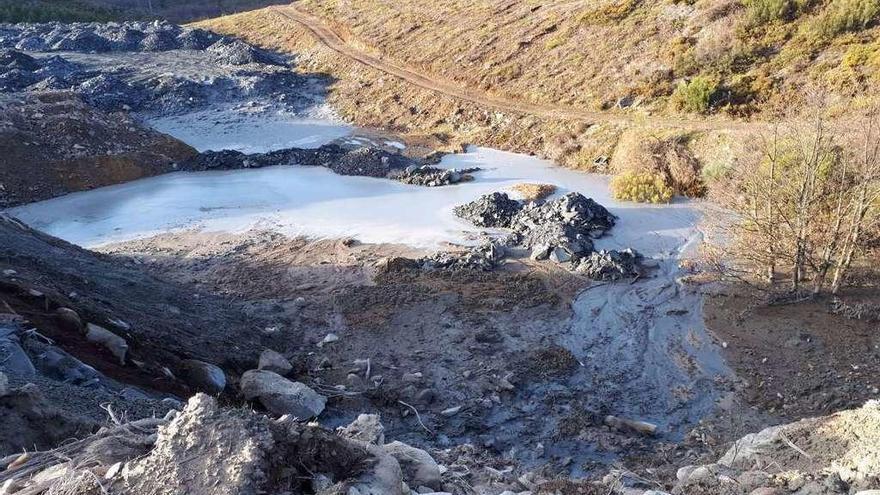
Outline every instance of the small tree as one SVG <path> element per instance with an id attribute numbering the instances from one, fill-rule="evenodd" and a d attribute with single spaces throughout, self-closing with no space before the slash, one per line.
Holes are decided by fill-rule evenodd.
<path id="1" fill-rule="evenodd" d="M 809 128 L 792 128 L 782 134 L 777 126 L 769 138 L 765 138 L 761 153 L 743 160 L 713 192 L 713 196 L 728 215 L 715 217 L 714 228 L 721 236 L 715 244 L 716 266 L 723 267 L 729 273 L 747 271 L 773 286 L 781 273 L 788 279 L 791 291 L 804 291 L 806 282 L 811 281 L 813 295 L 825 291 L 838 292 L 855 258 L 864 251 L 866 232 L 877 228 L 877 212 L 880 201 L 880 131 L 875 110 L 852 132 L 832 133 L 819 116 Z"/>

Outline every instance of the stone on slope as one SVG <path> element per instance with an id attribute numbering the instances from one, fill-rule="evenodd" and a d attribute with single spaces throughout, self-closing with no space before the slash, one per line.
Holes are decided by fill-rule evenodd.
<path id="1" fill-rule="evenodd" d="M 379 415 L 373 414 L 360 414 L 354 421 L 347 426 L 338 428 L 337 433 L 344 437 L 376 445 L 383 445 L 385 440 L 384 427 L 381 422 Z"/>
<path id="2" fill-rule="evenodd" d="M 120 364 L 124 365 L 127 352 L 129 347 L 127 341 L 123 338 L 100 326 L 89 322 L 86 326 L 86 339 L 90 342 L 101 345 L 105 348 L 115 357 L 119 360 Z"/>
<path id="3" fill-rule="evenodd" d="M 224 371 L 215 365 L 202 361 L 194 359 L 183 360 L 180 366 L 180 373 L 183 380 L 194 389 L 214 395 L 220 394 L 226 388 L 226 379 Z"/>
<path id="4" fill-rule="evenodd" d="M 262 370 L 251 370 L 244 373 L 241 378 L 240 385 L 243 396 L 248 400 L 257 400 L 270 412 L 277 415 L 289 415 L 302 419 L 308 419 L 320 415 L 326 404 L 326 399 L 305 384 L 291 381 L 274 372 Z"/>
<path id="5" fill-rule="evenodd" d="M 433 458 L 425 451 L 398 441 L 395 441 L 384 446 L 385 451 L 396 459 L 400 465 L 404 475 L 404 481 L 411 486 L 419 486 L 423 485 L 434 488 L 438 486 L 441 479 L 441 475 L 439 466 Z"/>
<path id="6" fill-rule="evenodd" d="M 260 354 L 258 365 L 258 369 L 268 371 L 274 372 L 280 375 L 284 376 L 288 374 L 293 370 L 293 366 L 291 364 L 284 356 L 277 352 L 269 349 L 267 349 Z"/>

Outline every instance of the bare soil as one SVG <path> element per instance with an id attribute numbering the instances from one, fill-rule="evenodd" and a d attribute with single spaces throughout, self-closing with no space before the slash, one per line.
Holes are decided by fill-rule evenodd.
<path id="1" fill-rule="evenodd" d="M 195 150 L 180 141 L 145 127 L 125 113 L 106 113 L 85 104 L 76 95 L 60 92 L 51 92 L 31 95 L 0 95 L 0 201 L 0 208 L 46 199 L 73 192 L 120 183 L 173 171 L 174 163 L 197 154 Z"/>
<path id="2" fill-rule="evenodd" d="M 328 408 L 322 415 L 322 423 L 331 426 L 348 422 L 361 412 L 379 412 L 389 434 L 413 444 L 437 448 L 462 442 L 472 443 L 496 456 L 506 452 L 519 462 L 577 471 L 595 468 L 600 455 L 647 452 L 661 443 L 605 427 L 588 392 L 570 386 L 582 364 L 556 341 L 564 336 L 571 313 L 571 302 L 588 281 L 552 264 L 516 260 L 495 271 L 426 271 L 397 268 L 392 256 L 421 254 L 403 246 L 361 244 L 348 240 L 318 240 L 290 239 L 264 231 L 235 234 L 181 232 L 103 247 L 104 252 L 131 258 L 158 276 L 239 301 L 248 313 L 289 323 L 267 331 L 263 344 L 291 358 L 297 378 L 329 396 Z M 578 407 L 588 407 L 587 417 L 574 428 L 570 419 Z M 596 442 L 596 452 L 584 453 L 583 442 Z M 340 340 L 324 345 L 320 342 L 331 332 Z M 460 407 L 457 413 L 441 414 L 445 409 Z M 364 373 L 364 360 L 369 360 L 369 373 Z M 409 405 L 421 413 L 417 419 Z"/>
<path id="3" fill-rule="evenodd" d="M 707 327 L 726 345 L 724 356 L 742 380 L 741 392 L 748 404 L 788 420 L 824 415 L 841 409 L 857 407 L 869 399 L 877 398 L 880 387 L 880 343 L 875 322 L 850 319 L 830 312 L 830 300 L 820 299 L 792 304 L 771 306 L 755 303 L 754 292 L 744 287 L 733 287 L 708 299 L 705 305 Z M 858 289 L 842 296 L 872 299 L 876 302 L 880 296 L 875 289 Z"/>

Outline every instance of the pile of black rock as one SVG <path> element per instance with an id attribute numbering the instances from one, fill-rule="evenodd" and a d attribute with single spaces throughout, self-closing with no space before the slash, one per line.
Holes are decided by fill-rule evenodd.
<path id="1" fill-rule="evenodd" d="M 480 170 L 479 168 L 453 169 L 446 169 L 434 167 L 427 165 L 417 166 L 413 165 L 406 168 L 394 177 L 398 181 L 408 184 L 430 187 L 436 187 L 472 181 L 473 177 L 471 174 Z"/>
<path id="2" fill-rule="evenodd" d="M 120 23 L 63 23 L 59 22 L 37 23 L 0 24 L 0 48 L 42 52 L 65 51 L 87 53 L 148 51 L 152 52 L 176 50 L 205 50 L 221 40 L 222 36 L 204 30 L 184 28 L 178 25 L 158 21 L 150 22 L 133 21 Z"/>
<path id="3" fill-rule="evenodd" d="M 105 111 L 160 111 L 166 113 L 195 109 L 224 101 L 238 101 L 255 97 L 281 104 L 304 87 L 304 78 L 292 71 L 284 57 L 250 45 L 240 40 L 197 29 L 190 29 L 162 22 L 127 22 L 123 23 L 57 23 L 0 25 L 0 92 L 39 91 L 71 91 L 80 94 L 85 101 Z M 210 74 L 183 75 L 174 67 L 195 62 L 205 63 L 214 68 Z M 87 54 L 91 57 L 110 57 L 103 63 L 85 62 L 71 54 Z M 139 52 L 156 53 L 146 68 L 139 58 L 128 55 Z M 164 56 L 159 52 L 182 51 Z"/>
<path id="4" fill-rule="evenodd" d="M 532 259 L 539 260 L 549 259 L 557 263 L 568 263 L 573 270 L 583 273 L 593 279 L 612 280 L 638 276 L 640 255 L 633 250 L 615 251 L 594 251 L 593 240 L 604 235 L 615 225 L 616 217 L 603 206 L 579 193 L 569 193 L 556 199 L 544 202 L 523 202 L 511 199 L 506 193 L 495 192 L 481 197 L 472 202 L 456 207 L 454 211 L 456 215 L 480 227 L 509 229 L 512 233 L 505 242 L 508 246 L 530 249 Z"/>
<path id="5" fill-rule="evenodd" d="M 257 168 L 281 165 L 317 166 L 327 168 L 340 175 L 363 176 L 382 178 L 390 177 L 409 167 L 418 166 L 418 160 L 372 147 L 360 147 L 354 148 L 333 144 L 328 144 L 314 149 L 291 148 L 262 153 L 248 154 L 231 150 L 203 152 L 191 159 L 178 164 L 179 169 L 187 171 L 226 170 L 249 168 Z"/>

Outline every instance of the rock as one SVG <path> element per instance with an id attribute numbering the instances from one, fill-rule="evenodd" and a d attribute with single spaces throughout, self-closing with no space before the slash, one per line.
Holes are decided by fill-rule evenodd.
<path id="1" fill-rule="evenodd" d="M 291 381 L 274 372 L 261 370 L 251 370 L 244 373 L 241 378 L 240 385 L 242 393 L 247 400 L 257 400 L 269 411 L 279 416 L 287 414 L 300 419 L 307 419 L 318 416 L 323 411 L 326 404 L 326 398 L 322 396 L 304 384 Z"/>
<path id="2" fill-rule="evenodd" d="M 592 239 L 600 236 L 612 228 L 617 218 L 598 203 L 578 193 L 570 193 L 554 200 L 543 203 L 523 203 L 510 199 L 506 194 L 496 192 L 455 208 L 456 215 L 480 227 L 508 228 L 513 231 L 508 245 L 519 245 L 532 250 L 532 259 L 544 259 L 548 257 L 559 263 L 576 260 L 592 251 L 593 247 Z"/>
<path id="3" fill-rule="evenodd" d="M 284 356 L 279 353 L 269 349 L 267 349 L 260 354 L 258 365 L 258 369 L 262 370 L 271 371 L 283 376 L 287 375 L 293 370 L 293 366 L 291 364 Z"/>
<path id="4" fill-rule="evenodd" d="M 688 465 L 682 467 L 678 469 L 676 473 L 676 477 L 679 482 L 685 482 L 693 471 L 695 470 L 697 466 L 692 465 Z"/>
<path id="5" fill-rule="evenodd" d="M 329 343 L 338 342 L 339 338 L 336 334 L 332 333 L 330 333 L 325 336 L 323 340 L 316 345 L 320 348 Z"/>
<path id="6" fill-rule="evenodd" d="M 26 377 L 33 376 L 36 372 L 34 365 L 26 352 L 19 345 L 17 337 L 9 338 L 4 338 L 0 337 L 0 361 L 5 370 L 18 376 Z"/>
<path id="7" fill-rule="evenodd" d="M 544 244 L 540 244 L 533 247 L 530 257 L 532 260 L 539 261 L 548 259 L 550 257 L 550 253 L 552 249 L 551 246 Z"/>
<path id="8" fill-rule="evenodd" d="M 379 415 L 373 414 L 360 414 L 357 419 L 345 427 L 337 428 L 337 433 L 344 437 L 376 445 L 383 445 L 385 441 L 384 428 L 381 422 Z"/>
<path id="9" fill-rule="evenodd" d="M 657 430 L 657 426 L 651 423 L 623 418 L 619 418 L 611 415 L 605 417 L 604 422 L 606 425 L 619 430 L 626 431 L 630 431 L 648 436 L 656 434 Z"/>
<path id="10" fill-rule="evenodd" d="M 86 326 L 86 338 L 88 341 L 102 346 L 109 350 L 112 355 L 118 359 L 121 365 L 125 365 L 125 360 L 128 349 L 128 345 L 125 339 L 102 327 L 89 322 Z"/>
<path id="11" fill-rule="evenodd" d="M 417 372 L 413 373 L 403 373 L 402 380 L 407 383 L 417 383 L 422 380 L 423 376 L 421 372 Z"/>
<path id="12" fill-rule="evenodd" d="M 711 469 L 707 466 L 699 466 L 694 469 L 689 475 L 687 481 L 688 484 L 708 483 L 713 483 L 717 480 Z"/>
<path id="13" fill-rule="evenodd" d="M 436 397 L 436 393 L 433 389 L 427 388 L 419 391 L 415 397 L 415 400 L 423 404 L 429 404 L 433 402 Z"/>
<path id="14" fill-rule="evenodd" d="M 454 416 L 460 412 L 462 408 L 462 406 L 454 406 L 456 407 L 451 407 L 446 409 L 442 411 L 441 412 L 440 414 L 447 417 L 451 417 Z"/>
<path id="15" fill-rule="evenodd" d="M 6 396 L 9 392 L 9 385 L 8 378 L 4 372 L 0 372 L 0 397 Z"/>
<path id="16" fill-rule="evenodd" d="M 432 187 L 443 186 L 473 180 L 471 173 L 481 170 L 478 168 L 470 168 L 462 170 L 436 168 L 425 165 L 420 167 L 416 166 L 409 166 L 397 174 L 394 178 L 401 182 L 408 184 Z"/>
<path id="17" fill-rule="evenodd" d="M 613 227 L 617 218 L 601 205 L 579 193 L 570 193 L 542 204 L 529 203 L 512 219 L 510 228 L 521 235 L 521 244 L 529 249 L 537 245 L 546 245 L 566 248 L 570 254 L 577 256 L 591 251 L 593 247 L 591 239 L 602 235 Z"/>
<path id="18" fill-rule="evenodd" d="M 404 479 L 409 485 L 414 486 L 424 485 L 432 487 L 438 487 L 441 477 L 439 466 L 433 458 L 425 451 L 397 441 L 384 445 L 384 450 L 398 461 L 403 472 Z"/>
<path id="19" fill-rule="evenodd" d="M 751 491 L 749 495 L 782 495 L 782 493 L 779 489 L 771 487 L 759 487 L 752 491 Z M 877 493 L 880 494 L 880 492 Z"/>
<path id="20" fill-rule="evenodd" d="M 69 308 L 61 307 L 56 310 L 55 315 L 59 325 L 65 330 L 78 333 L 82 332 L 83 328 L 82 321 L 77 312 Z"/>
<path id="21" fill-rule="evenodd" d="M 471 248 L 465 251 L 439 251 L 415 261 L 415 266 L 420 268 L 424 271 L 438 271 L 438 270 L 455 272 L 460 271 L 489 271 L 495 268 L 497 262 L 504 253 L 491 243 Z"/>
<path id="22" fill-rule="evenodd" d="M 209 394 L 216 395 L 222 393 L 226 386 L 227 381 L 224 371 L 215 365 L 194 359 L 183 360 L 180 366 L 180 376 L 191 387 L 195 389 Z"/>
<path id="23" fill-rule="evenodd" d="M 549 258 L 552 261 L 556 263 L 566 263 L 571 261 L 572 257 L 570 253 L 565 249 L 561 247 L 555 247 L 551 252 Z"/>
<path id="24" fill-rule="evenodd" d="M 613 250 L 593 252 L 588 256 L 581 258 L 575 266 L 575 270 L 586 275 L 591 279 L 611 281 L 626 278 L 632 278 L 638 276 L 640 272 L 639 268 L 639 264 L 641 257 L 638 253 L 631 249 L 620 251 Z"/>

